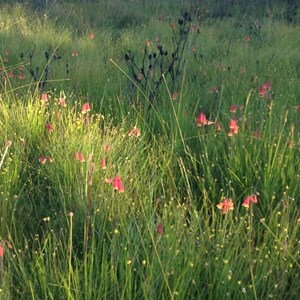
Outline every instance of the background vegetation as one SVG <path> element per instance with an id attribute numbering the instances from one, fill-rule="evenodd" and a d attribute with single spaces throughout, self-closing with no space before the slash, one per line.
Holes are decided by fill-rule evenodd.
<path id="1" fill-rule="evenodd" d="M 299 276 L 300 268 L 299 246 L 300 222 L 299 204 L 300 148 L 299 130 L 300 96 L 300 47 L 299 12 L 296 1 L 113 1 L 0 1 L 0 144 L 0 299 L 145 299 L 297 299 L 300 292 Z M 152 64 L 153 54 L 160 55 L 160 47 L 166 52 L 154 72 L 161 81 L 154 102 L 150 97 L 154 82 L 146 78 L 140 68 Z M 181 21 L 191 20 L 184 50 L 171 59 L 176 50 L 176 41 L 187 34 L 181 31 Z M 176 65 L 179 58 L 182 62 L 174 80 L 164 71 L 170 61 Z M 135 57 L 136 69 L 130 70 L 125 56 L 128 52 Z"/>

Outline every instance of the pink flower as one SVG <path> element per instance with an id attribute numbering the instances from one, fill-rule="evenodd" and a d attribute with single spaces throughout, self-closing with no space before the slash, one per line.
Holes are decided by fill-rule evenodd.
<path id="1" fill-rule="evenodd" d="M 14 76 L 14 75 L 13 71 L 9 71 L 7 74 L 8 78 L 13 78 Z"/>
<path id="2" fill-rule="evenodd" d="M 206 116 L 201 112 L 200 112 L 197 117 L 197 126 L 207 125 L 208 123 Z"/>
<path id="3" fill-rule="evenodd" d="M 113 187 L 116 191 L 117 189 L 119 193 L 124 192 L 124 186 L 123 186 L 121 178 L 118 176 L 116 176 L 114 180 Z"/>
<path id="4" fill-rule="evenodd" d="M 84 154 L 81 152 L 79 154 L 79 161 L 83 163 L 84 162 L 85 162 Z"/>
<path id="5" fill-rule="evenodd" d="M 26 76 L 24 75 L 26 74 L 22 73 L 18 75 L 18 77 L 20 80 L 24 80 Z"/>
<path id="6" fill-rule="evenodd" d="M 53 124 L 52 126 L 51 122 L 48 122 L 46 125 L 46 127 L 48 131 L 49 133 L 50 131 L 50 133 L 54 131 Z"/>
<path id="7" fill-rule="evenodd" d="M 41 101 L 45 103 L 48 101 L 48 97 L 47 93 L 43 92 L 45 93 L 42 93 L 41 97 Z"/>
<path id="8" fill-rule="evenodd" d="M 78 161 L 80 160 L 79 156 L 79 152 L 76 151 L 74 154 L 74 158 L 77 162 Z"/>
<path id="9" fill-rule="evenodd" d="M 217 205 L 217 209 L 218 207 L 221 211 L 222 209 L 222 213 L 225 214 L 230 210 L 233 210 L 234 208 L 234 204 L 232 200 L 233 199 L 227 199 L 225 198 L 224 200 Z"/>
<path id="10" fill-rule="evenodd" d="M 233 119 L 231 119 L 229 124 L 229 128 L 232 129 L 236 129 L 238 127 L 237 124 L 237 120 Z"/>
<path id="11" fill-rule="evenodd" d="M 230 108 L 230 112 L 233 113 L 234 113 L 238 110 L 242 110 L 243 109 L 243 105 L 235 104 L 237 105 L 231 105 Z"/>
<path id="12" fill-rule="evenodd" d="M 138 128 L 136 127 L 134 127 L 129 131 L 128 136 L 132 136 L 133 135 L 137 137 L 139 137 L 141 134 Z"/>
<path id="13" fill-rule="evenodd" d="M 244 38 L 244 42 L 249 42 L 250 40 L 250 35 L 246 35 Z"/>
<path id="14" fill-rule="evenodd" d="M 100 162 L 101 166 L 101 169 L 106 169 L 106 161 L 104 156 L 101 160 L 101 164 Z"/>
<path id="15" fill-rule="evenodd" d="M 53 158 L 50 156 L 48 156 L 47 159 L 48 162 L 53 162 Z"/>
<path id="16" fill-rule="evenodd" d="M 259 92 L 261 97 L 264 97 L 269 96 L 270 98 L 270 93 L 269 93 L 271 90 L 271 85 L 270 81 L 267 81 L 266 83 L 259 87 Z"/>
<path id="17" fill-rule="evenodd" d="M 232 137 L 233 135 L 238 133 L 239 128 L 237 124 L 237 120 L 233 119 L 231 119 L 229 125 L 229 131 L 228 136 Z"/>
<path id="18" fill-rule="evenodd" d="M 94 37 L 95 37 L 93 33 L 90 33 L 89 36 L 90 39 L 94 39 Z"/>
<path id="19" fill-rule="evenodd" d="M 4 252 L 4 246 L 3 248 L 2 244 L 0 244 L 0 257 L 1 259 L 4 255 L 5 250 Z"/>
<path id="20" fill-rule="evenodd" d="M 125 190 L 120 176 L 116 175 L 115 178 L 112 178 L 106 179 L 107 184 L 108 183 L 112 183 L 113 185 L 113 189 L 118 191 L 120 193 L 125 191 L 123 190 Z"/>
<path id="21" fill-rule="evenodd" d="M 161 236 L 163 233 L 163 224 L 161 223 L 159 223 L 157 227 L 157 231 L 156 229 L 157 233 L 157 235 Z"/>
<path id="22" fill-rule="evenodd" d="M 146 46 L 149 47 L 151 46 L 151 44 L 150 40 L 147 39 L 146 42 Z"/>
<path id="23" fill-rule="evenodd" d="M 222 128 L 220 123 L 218 121 L 216 124 L 216 130 L 218 131 L 222 131 Z"/>
<path id="24" fill-rule="evenodd" d="M 245 208 L 249 208 L 251 203 L 251 202 L 256 203 L 258 202 L 257 195 L 255 194 L 253 195 L 247 196 L 244 200 L 243 204 L 241 205 L 244 206 Z"/>
<path id="25" fill-rule="evenodd" d="M 59 105 L 63 107 L 66 107 L 67 103 L 66 102 L 66 98 L 64 97 L 60 97 L 59 100 Z"/>
<path id="26" fill-rule="evenodd" d="M 77 150 L 74 154 L 74 159 L 77 161 L 79 161 L 83 163 L 84 162 L 85 162 L 84 154 L 81 152 L 77 152 Z"/>
<path id="27" fill-rule="evenodd" d="M 42 164 L 45 164 L 47 161 L 47 157 L 46 157 L 43 156 L 39 158 L 39 162 Z"/>
<path id="28" fill-rule="evenodd" d="M 263 86 L 259 87 L 259 92 L 261 97 L 264 97 L 266 93 L 266 92 Z"/>
<path id="29" fill-rule="evenodd" d="M 82 114 L 84 114 L 90 111 L 90 107 L 89 102 L 87 102 L 83 104 L 82 109 Z"/>

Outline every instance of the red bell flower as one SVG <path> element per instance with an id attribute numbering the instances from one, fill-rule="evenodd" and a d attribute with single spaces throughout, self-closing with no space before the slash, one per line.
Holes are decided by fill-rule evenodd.
<path id="1" fill-rule="evenodd" d="M 54 130 L 53 126 L 51 122 L 48 122 L 46 125 L 46 127 L 48 131 L 49 133 L 50 131 L 50 133 L 54 131 Z"/>
<path id="2" fill-rule="evenodd" d="M 134 127 L 129 131 L 128 136 L 132 136 L 133 135 L 137 137 L 139 137 L 141 134 L 138 128 L 136 127 Z"/>
<path id="3" fill-rule="evenodd" d="M 218 208 L 223 211 L 221 212 L 224 214 L 228 213 L 229 210 L 233 210 L 234 208 L 234 204 L 232 200 L 233 199 L 227 199 L 225 198 L 224 200 L 217 205 L 217 209 Z"/>
<path id="4" fill-rule="evenodd" d="M 100 162 L 101 166 L 101 169 L 106 169 L 106 161 L 104 156 L 101 160 L 101 164 Z"/>
<path id="5" fill-rule="evenodd" d="M 200 112 L 197 117 L 197 126 L 207 125 L 208 123 L 208 121 L 204 113 Z"/>
<path id="6" fill-rule="evenodd" d="M 4 246 L 3 248 L 2 244 L 0 244 L 0 257 L 1 259 L 4 255 Z"/>
<path id="7" fill-rule="evenodd" d="M 43 92 L 45 93 L 42 93 L 41 97 L 41 101 L 45 103 L 48 101 L 48 97 L 47 93 Z"/>
<path id="8" fill-rule="evenodd" d="M 250 39 L 250 35 L 246 35 L 244 38 L 244 42 L 249 42 L 251 38 Z"/>
<path id="9" fill-rule="evenodd" d="M 115 178 L 112 178 L 106 179 L 107 184 L 108 183 L 112 183 L 113 185 L 113 189 L 118 191 L 120 193 L 125 191 L 123 190 L 125 190 L 120 176 L 116 175 Z"/>
<path id="10" fill-rule="evenodd" d="M 266 83 L 259 87 L 259 92 L 261 97 L 271 96 L 270 95 L 270 93 L 269 93 L 271 90 L 271 85 L 270 81 L 267 81 Z"/>
<path id="11" fill-rule="evenodd" d="M 84 114 L 90 111 L 90 106 L 89 102 L 87 102 L 83 104 L 82 109 L 82 114 Z"/>
<path id="12" fill-rule="evenodd" d="M 161 236 L 163 233 L 163 224 L 161 223 L 159 223 L 157 227 L 157 235 Z"/>
<path id="13" fill-rule="evenodd" d="M 253 195 L 247 196 L 244 200 L 243 204 L 241 205 L 244 206 L 245 208 L 249 208 L 251 203 L 251 202 L 256 203 L 258 202 L 257 195 L 255 194 Z"/>
<path id="14" fill-rule="evenodd" d="M 43 156 L 39 158 L 39 162 L 42 164 L 45 164 L 47 161 L 47 157 L 46 157 Z"/>

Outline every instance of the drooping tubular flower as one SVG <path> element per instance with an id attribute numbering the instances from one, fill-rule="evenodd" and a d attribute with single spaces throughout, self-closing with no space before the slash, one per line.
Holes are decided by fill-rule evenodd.
<path id="1" fill-rule="evenodd" d="M 54 130 L 53 126 L 51 122 L 48 122 L 46 125 L 46 127 L 49 133 L 53 132 Z"/>
<path id="2" fill-rule="evenodd" d="M 43 156 L 39 158 L 39 162 L 42 164 L 45 164 L 47 161 L 47 157 Z"/>
<path id="3" fill-rule="evenodd" d="M 157 227 L 157 235 L 160 236 L 163 234 L 163 224 L 161 223 L 159 223 Z"/>
<path id="4" fill-rule="evenodd" d="M 112 183 L 113 187 L 113 189 L 118 191 L 120 193 L 124 192 L 125 190 L 120 176 L 116 175 L 115 178 L 112 178 L 106 179 L 107 184 L 108 183 Z"/>
<path id="5" fill-rule="evenodd" d="M 251 203 L 251 202 L 256 203 L 258 202 L 257 195 L 255 194 L 253 195 L 247 196 L 244 200 L 243 204 L 241 205 L 244 206 L 245 208 L 249 208 Z"/>
<path id="6" fill-rule="evenodd" d="M 133 135 L 137 137 L 139 137 L 141 134 L 138 128 L 136 127 L 134 127 L 129 131 L 128 136 L 132 136 Z"/>
<path id="7" fill-rule="evenodd" d="M 4 246 L 3 248 L 2 244 L 0 244 L 0 257 L 1 259 L 4 255 Z"/>
<path id="8" fill-rule="evenodd" d="M 204 113 L 200 112 L 197 117 L 197 126 L 207 125 L 208 123 L 208 121 Z"/>
<path id="9" fill-rule="evenodd" d="M 229 199 L 225 198 L 223 201 L 218 204 L 217 203 L 217 208 L 218 208 L 223 211 L 221 212 L 224 214 L 228 213 L 229 210 L 233 210 L 234 208 L 234 204 L 232 200 L 233 199 L 227 198 Z"/>
<path id="10" fill-rule="evenodd" d="M 104 156 L 101 160 L 100 165 L 101 165 L 101 169 L 104 169 L 102 170 L 106 169 L 106 160 Z"/>
<path id="11" fill-rule="evenodd" d="M 230 136 L 230 137 L 234 135 L 232 134 L 237 134 L 238 132 L 239 126 L 238 128 L 237 121 L 238 120 L 232 119 L 231 118 L 229 125 L 229 131 L 228 136 Z"/>
<path id="12" fill-rule="evenodd" d="M 270 81 L 267 81 L 267 82 L 263 84 L 263 85 L 259 87 L 259 92 L 261 97 L 264 97 L 269 96 L 270 98 L 270 93 L 269 93 L 271 90 L 271 86 L 272 88 Z"/>
<path id="13" fill-rule="evenodd" d="M 83 104 L 82 109 L 82 114 L 84 114 L 90 111 L 90 106 L 89 102 L 87 102 Z"/>

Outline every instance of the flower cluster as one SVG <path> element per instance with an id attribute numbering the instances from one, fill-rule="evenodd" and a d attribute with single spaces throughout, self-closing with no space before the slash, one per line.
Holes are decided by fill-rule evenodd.
<path id="1" fill-rule="evenodd" d="M 197 117 L 197 126 L 208 125 L 214 124 L 214 122 L 213 121 L 209 121 L 206 117 L 204 113 L 200 112 Z"/>
<path id="2" fill-rule="evenodd" d="M 124 190 L 125 190 L 120 176 L 117 175 L 113 178 L 106 179 L 107 184 L 108 183 L 112 183 L 113 189 L 118 191 L 120 193 L 124 192 Z"/>
<path id="3" fill-rule="evenodd" d="M 0 244 L 0 257 L 1 259 L 4 255 L 4 246 L 3 248 L 2 244 Z"/>
<path id="4" fill-rule="evenodd" d="M 81 152 L 76 151 L 74 155 L 74 158 L 76 161 L 85 162 L 85 158 L 83 153 Z"/>
<path id="5" fill-rule="evenodd" d="M 269 98 L 271 96 L 270 93 L 271 89 L 271 85 L 270 81 L 267 81 L 267 82 L 263 84 L 263 85 L 259 87 L 259 92 L 261 97 L 265 97 Z"/>
<path id="6" fill-rule="evenodd" d="M 228 136 L 231 137 L 235 134 L 237 134 L 239 129 L 239 128 L 237 124 L 237 120 L 233 119 L 231 119 L 229 125 L 229 131 Z"/>
<path id="7" fill-rule="evenodd" d="M 234 104 L 230 106 L 230 112 L 233 113 L 234 113 L 238 110 L 242 110 L 243 109 L 243 105 L 238 104 Z"/>
<path id="8" fill-rule="evenodd" d="M 244 200 L 243 204 L 241 205 L 244 206 L 245 208 L 249 208 L 251 203 L 251 202 L 256 203 L 258 202 L 257 195 L 255 194 L 253 195 L 247 196 Z"/>
<path id="9" fill-rule="evenodd" d="M 217 205 L 217 209 L 218 207 L 221 211 L 222 209 L 222 213 L 225 214 L 230 210 L 233 210 L 234 208 L 234 204 L 232 200 L 233 199 L 227 198 L 226 197 L 223 201 L 218 204 Z"/>
<path id="10" fill-rule="evenodd" d="M 42 164 L 46 164 L 47 161 L 50 162 L 54 161 L 53 160 L 53 158 L 49 156 L 48 157 L 42 156 L 39 158 L 39 162 Z"/>
<path id="11" fill-rule="evenodd" d="M 229 211 L 234 209 L 234 203 L 231 198 L 225 198 L 223 201 L 218 204 L 217 203 L 217 208 L 219 208 L 222 212 L 223 214 L 227 214 Z M 256 194 L 254 194 L 246 197 L 243 202 L 242 206 L 246 208 L 249 208 L 251 203 L 258 203 L 258 199 Z"/>

